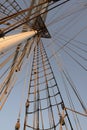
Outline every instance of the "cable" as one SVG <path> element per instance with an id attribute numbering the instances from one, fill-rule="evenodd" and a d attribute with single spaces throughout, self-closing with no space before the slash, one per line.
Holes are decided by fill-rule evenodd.
<path id="1" fill-rule="evenodd" d="M 27 65 L 25 77 L 24 81 L 24 85 L 22 86 L 24 86 L 22 90 L 21 96 L 20 107 L 18 117 L 19 120 L 20 118 L 22 110 L 23 102 L 23 101 L 26 88 L 26 86 L 27 82 L 25 81 L 27 81 L 26 78 L 28 75 L 28 68 L 29 70 L 28 66 L 29 68 L 28 63 L 30 61 L 27 61 Z"/>
<path id="2" fill-rule="evenodd" d="M 77 114 L 81 115 L 85 117 L 87 117 L 87 114 L 84 114 L 79 112 L 66 107 L 64 108 L 66 109 L 76 113 Z"/>
<path id="3" fill-rule="evenodd" d="M 12 18 L 16 17 L 21 14 L 31 10 L 42 5 L 48 3 L 46 2 L 42 2 L 44 3 L 40 3 L 39 5 L 32 6 L 26 9 L 20 11 L 9 16 L 5 17 L 1 19 L 0 20 L 0 24 L 1 24 L 7 21 L 8 20 L 12 19 Z"/>
<path id="4" fill-rule="evenodd" d="M 61 71 L 61 76 L 63 81 L 65 90 L 66 92 L 67 98 L 69 102 L 70 106 L 71 109 L 75 110 L 75 109 L 71 96 L 69 92 L 68 86 L 67 86 L 65 81 L 64 78 L 63 73 Z M 78 115 L 72 112 L 74 120 L 75 120 L 75 123 L 78 130 L 77 122 L 78 122 L 80 129 L 81 130 L 82 130 L 79 120 L 77 116 Z"/>
<path id="5" fill-rule="evenodd" d="M 81 55 L 76 51 L 70 47 L 69 46 L 65 46 L 65 48 L 69 49 L 69 50 L 81 58 L 85 61 L 87 61 L 87 58 L 86 58 Z M 58 40 L 62 45 L 64 44 L 60 41 L 62 40 Z M 63 39 L 66 43 L 67 41 Z M 61 39 L 60 37 L 59 39 Z M 70 43 L 69 45 L 71 45 Z M 60 44 L 60 46 L 61 46 L 61 45 Z M 69 51 L 68 50 L 68 52 L 69 52 Z"/>
<path id="6" fill-rule="evenodd" d="M 87 50 L 84 49 L 80 47 L 73 43 L 69 45 L 71 45 L 74 46 L 80 50 L 86 53 L 87 53 Z M 66 40 L 65 39 L 64 37 L 69 38 L 68 37 L 66 37 L 64 34 L 62 39 L 59 35 L 58 37 L 66 42 L 69 42 Z M 71 41 L 78 41 L 76 40 L 72 39 L 74 40 Z M 87 46 L 86 43 L 85 45 Z M 78 42 L 80 42 L 79 40 Z M 83 44 L 82 42 L 81 44 Z M 69 40 L 70 40 L 71 39 L 69 39 Z M 71 42 L 70 41 L 70 43 L 71 43 Z"/>
<path id="7" fill-rule="evenodd" d="M 62 67 L 60 67 L 60 65 L 61 63 L 59 63 L 58 59 L 57 59 L 58 57 L 56 57 L 56 55 L 54 55 L 55 56 L 56 61 L 58 63 L 58 67 L 60 67 L 60 71 L 62 75 L 63 69 Z M 78 118 L 77 118 L 77 121 L 78 121 L 81 130 L 81 128 Z M 71 99 L 69 94 L 68 100 L 69 98 Z M 67 88 L 67 89 L 69 89 Z M 73 109 L 75 111 L 74 109 Z M 52 48 L 53 49 L 53 48 Z M 65 83 L 64 83 L 65 84 Z M 71 101 L 72 101 L 72 100 Z"/>
<path id="8" fill-rule="evenodd" d="M 42 14 L 44 14 L 58 7 L 58 6 L 61 6 L 62 4 L 65 4 L 67 2 L 71 0 L 67 0 L 37 15 L 34 17 L 27 20 L 26 21 L 19 24 L 16 26 L 10 29 L 8 31 L 4 32 L 4 36 L 6 34 L 9 32 L 23 25 L 23 24 L 27 23 L 29 21 L 33 20 L 33 19 L 37 18 L 38 16 L 41 16 Z M 14 26 L 15 24 L 11 26 Z M 21 21 L 20 22 L 21 22 Z M 4 31 L 4 30 L 3 31 Z"/>
<path id="9" fill-rule="evenodd" d="M 15 52 L 13 52 L 10 56 L 5 59 L 0 65 L 0 69 L 6 65 L 14 56 Z"/>
<path id="10" fill-rule="evenodd" d="M 68 11 L 67 14 L 64 14 L 59 17 L 55 18 L 53 21 L 48 24 L 49 25 L 55 22 L 56 23 L 57 21 L 57 23 L 65 19 L 66 18 L 71 16 L 74 15 L 74 14 L 80 12 L 78 11 L 82 11 L 86 10 L 86 7 L 81 8 L 77 10 L 77 6 L 76 8 L 76 12 L 75 9 L 71 10 Z"/>
<path id="11" fill-rule="evenodd" d="M 66 74 L 63 70 L 63 72 L 67 80 L 70 84 L 74 91 L 77 97 L 80 102 L 81 105 L 85 112 L 86 112 L 86 108 L 79 94 L 78 93 L 77 89 L 76 88 L 69 75 L 67 71 L 68 76 L 67 74 L 66 76 Z M 86 71 L 86 67 L 85 69 L 80 63 L 67 52 L 67 54 L 68 54 L 81 66 L 82 66 L 82 69 L 83 67 Z M 52 54 L 55 55 L 55 54 L 56 53 Z"/>
<path id="12" fill-rule="evenodd" d="M 2 73 L 4 74 L 0 75 L 0 79 L 9 71 L 10 67 L 10 66 Z"/>
<path id="13" fill-rule="evenodd" d="M 68 72 L 67 73 L 66 75 L 65 71 L 63 71 L 63 73 L 65 76 L 67 80 L 71 86 L 74 92 L 80 103 L 82 107 L 85 112 L 86 114 L 87 112 L 86 107 L 81 98 L 77 90 L 75 85 L 71 79 Z"/>

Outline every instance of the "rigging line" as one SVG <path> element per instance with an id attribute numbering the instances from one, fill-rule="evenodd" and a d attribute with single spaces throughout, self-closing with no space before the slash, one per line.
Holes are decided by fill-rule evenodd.
<path id="1" fill-rule="evenodd" d="M 41 111 L 44 111 L 50 109 L 50 105 L 48 106 L 47 106 L 41 109 Z M 52 108 L 58 106 L 56 105 L 61 105 L 62 102 L 56 104 L 52 104 Z M 26 114 L 33 114 L 37 112 L 37 110 L 33 111 L 31 111 Z M 39 110 L 40 110 L 40 109 L 39 108 Z M 50 116 L 50 115 L 49 114 L 49 116 Z M 48 118 L 49 118 L 49 117 L 48 116 Z M 51 125 L 52 125 L 52 124 L 51 123 Z"/>
<path id="2" fill-rule="evenodd" d="M 85 67 L 75 58 L 68 52 L 63 48 L 63 51 L 69 55 L 82 69 L 83 67 L 83 70 L 87 71 L 87 68 Z M 55 54 L 56 54 L 60 51 L 56 51 Z M 52 55 L 50 58 L 53 57 Z M 57 43 L 57 45 L 58 45 L 58 44 Z M 60 50 L 60 49 L 59 48 L 59 50 Z"/>
<path id="3" fill-rule="evenodd" d="M 27 67 L 24 68 L 26 68 L 26 72 L 24 80 L 24 86 L 23 84 L 24 88 L 23 86 L 22 90 L 20 103 L 20 107 L 18 117 L 19 120 L 21 115 L 23 104 L 24 96 L 26 88 L 27 81 L 26 78 L 28 75 L 29 70 L 28 72 L 29 67 L 28 64 L 29 61 L 27 61 Z"/>
<path id="4" fill-rule="evenodd" d="M 64 46 L 67 48 L 77 55 L 85 61 L 87 61 L 87 58 L 84 57 L 74 50 L 68 46 Z M 67 41 L 63 39 L 66 43 Z M 63 44 L 60 40 L 57 41 L 61 42 Z M 63 38 L 58 38 L 61 39 Z M 57 40 L 56 38 L 55 40 Z M 69 45 L 71 45 L 70 43 Z M 61 48 L 61 45 L 60 46 Z"/>
<path id="5" fill-rule="evenodd" d="M 49 59 L 53 58 L 54 55 L 60 52 L 61 49 L 63 49 L 63 51 L 69 55 L 78 65 L 86 71 L 87 71 L 87 68 L 86 68 L 78 61 L 73 57 L 71 56 L 73 55 L 69 54 L 63 47 L 65 47 L 64 46 L 60 47 L 60 49 L 59 49 L 53 54 L 49 57 Z M 56 45 L 60 46 L 57 44 L 56 44 Z M 50 45 L 53 43 L 49 44 Z M 66 45 L 65 43 L 64 45 Z M 47 47 L 49 47 L 48 45 Z M 54 43 L 55 43 L 55 42 L 54 41 Z"/>
<path id="6" fill-rule="evenodd" d="M 71 128 L 71 130 L 73 130 L 73 128 L 68 114 L 67 111 L 65 111 L 67 116 L 67 118 L 69 122 L 69 124 Z M 64 103 L 61 93 L 60 93 L 60 98 L 61 98 L 63 105 L 65 106 Z M 51 65 L 50 65 L 50 69 L 51 69 L 52 73 L 54 72 L 52 71 Z M 57 89 L 60 91 L 58 85 L 57 85 Z M 56 84 L 57 84 L 56 79 L 54 78 Z M 49 64 L 50 64 L 49 59 L 48 59 Z M 46 51 L 44 50 L 46 54 L 47 55 Z M 54 77 L 54 74 L 53 74 Z M 43 45 L 43 44 L 42 44 Z M 44 46 L 43 47 L 44 47 Z"/>
<path id="7" fill-rule="evenodd" d="M 42 129 L 44 130 L 44 125 L 42 113 L 41 108 L 42 110 L 41 104 L 41 100 L 40 103 L 40 113 L 42 125 Z"/>
<path id="8" fill-rule="evenodd" d="M 75 44 L 71 43 L 73 44 L 69 44 L 73 46 L 74 46 L 84 52 L 87 53 L 87 50 L 84 49 L 80 47 Z M 63 38 L 67 36 L 63 35 L 60 35 L 63 37 L 62 39 L 59 35 L 58 37 L 66 42 L 68 41 Z M 73 38 L 72 42 L 75 41 Z M 69 38 L 68 36 L 67 38 Z"/>
<path id="9" fill-rule="evenodd" d="M 15 66 L 16 63 L 15 62 L 18 55 L 19 51 L 20 50 L 16 49 L 14 58 L 12 63 L 10 67 L 11 67 L 11 68 L 5 80 L 2 85 L 2 88 L 1 93 L 5 88 L 5 93 L 9 87 L 10 81 L 15 71 L 16 65 Z M 6 85 L 6 89 L 5 87 Z M 17 48 L 18 48 L 18 47 L 17 46 Z"/>
<path id="10" fill-rule="evenodd" d="M 3 101 L 0 103 L 2 103 L 0 107 L 0 111 L 1 110 L 7 99 L 10 94 L 11 91 L 16 81 L 16 77 L 15 80 L 13 76 L 12 82 L 12 86 L 11 84 L 10 89 Z M 0 99 L 1 98 L 3 97 L 0 97 Z M 4 96 L 3 94 L 2 96 Z M 2 100 L 3 99 L 1 99 L 1 100 Z"/>
<path id="11" fill-rule="evenodd" d="M 7 52 L 0 53 L 0 58 L 4 57 L 6 55 L 13 50 L 15 51 L 16 47 L 12 48 L 11 49 L 6 51 Z"/>
<path id="12" fill-rule="evenodd" d="M 35 50 L 38 40 L 38 38 L 36 36 L 35 38 L 37 38 L 37 39 L 36 43 L 32 48 L 30 56 L 31 54 L 32 56 L 32 60 L 35 60 L 34 59 L 34 54 Z M 33 61 L 31 63 L 32 69 L 29 70 L 31 70 L 30 74 L 32 74 L 33 65 Z M 30 92 L 30 88 L 29 86 L 28 95 L 28 100 L 29 98 L 30 94 L 29 96 Z M 29 85 L 30 86 L 32 76 L 31 78 L 30 76 Z M 36 39 L 35 39 L 35 40 L 36 40 Z"/>
<path id="13" fill-rule="evenodd" d="M 39 111 L 40 99 L 40 94 L 39 85 L 37 85 L 37 99 L 38 100 L 37 103 L 37 129 L 39 129 Z M 36 63 L 36 76 L 37 84 L 39 83 L 38 68 L 38 60 Z M 37 50 L 36 55 L 36 60 L 39 56 L 39 51 L 38 53 L 39 49 L 39 42 L 37 42 L 37 48 L 36 52 Z"/>
<path id="14" fill-rule="evenodd" d="M 87 46 L 87 43 L 77 40 L 73 40 L 76 42 L 83 45 Z"/>
<path id="15" fill-rule="evenodd" d="M 87 29 L 87 25 L 85 26 L 77 33 L 70 39 L 69 40 L 67 43 L 69 43 L 74 39 L 82 32 Z"/>
<path id="16" fill-rule="evenodd" d="M 58 21 L 57 22 L 57 23 L 61 21 L 61 20 L 65 20 L 64 19 L 73 15 L 76 13 L 80 12 L 78 11 L 83 11 L 87 9 L 87 7 L 82 7 L 84 8 L 80 8 L 80 9 L 75 11 L 75 9 L 71 10 L 68 12 L 67 13 L 69 14 L 65 15 L 67 14 L 64 14 L 59 17 L 58 17 L 48 24 L 48 25 L 53 23 L 54 22 Z M 72 12 L 70 14 L 70 11 L 74 11 Z M 77 8 L 76 7 L 76 9 L 77 9 Z"/>
<path id="17" fill-rule="evenodd" d="M 30 96 L 30 90 L 31 86 L 30 85 L 32 76 L 30 79 L 29 85 L 28 96 L 28 100 Z M 34 88 L 34 100 L 36 100 L 36 85 Z M 35 126 L 35 120 L 36 116 L 34 112 L 33 122 L 33 126 Z M 36 101 L 34 104 L 34 110 L 36 110 Z M 34 49 L 33 60 L 34 58 L 36 45 Z M 32 62 L 32 68 L 34 63 L 32 60 L 31 64 Z M 37 81 L 35 81 L 34 84 L 37 84 L 35 82 Z M 32 73 L 31 71 L 30 73 Z M 31 70 L 32 70 L 32 69 L 31 68 Z M 27 120 L 26 119 L 26 121 L 27 121 Z M 26 123 L 25 122 L 25 124 L 26 124 Z"/>
<path id="18" fill-rule="evenodd" d="M 58 115 L 61 115 L 60 112 L 57 101 L 56 97 L 54 96 L 55 101 L 57 105 Z M 55 95 L 53 87 L 52 87 L 52 91 L 54 95 Z M 50 81 L 51 87 L 52 85 L 52 83 Z"/>
<path id="19" fill-rule="evenodd" d="M 73 45 L 71 44 L 70 44 L 73 39 L 74 38 L 72 38 L 67 41 L 59 36 L 57 36 L 58 38 L 65 41 L 66 43 L 61 47 L 60 48 L 58 51 L 60 51 L 62 49 L 68 44 Z M 84 51 L 86 51 L 85 49 Z M 82 48 L 82 50 L 83 50 L 83 49 Z"/>
<path id="20" fill-rule="evenodd" d="M 66 107 L 64 108 L 67 110 L 69 110 L 76 113 L 77 114 L 81 115 L 82 116 L 87 117 L 87 114 L 84 114 L 79 112 Z"/>
<path id="21" fill-rule="evenodd" d="M 36 128 L 28 125 L 26 125 L 26 126 L 35 130 L 37 130 Z M 54 129 L 54 126 L 50 128 L 45 128 L 44 130 L 50 130 Z M 59 125 L 59 121 L 55 126 L 55 128 Z M 43 129 L 38 128 L 40 129 L 38 130 L 43 130 Z"/>
<path id="22" fill-rule="evenodd" d="M 1 64 L 0 62 L 0 69 L 6 65 L 14 56 L 15 52 L 13 52 L 10 56 L 5 59 Z"/>
<path id="23" fill-rule="evenodd" d="M 67 46 L 65 47 L 67 48 L 72 51 L 72 52 L 76 54 L 85 61 L 87 61 L 87 58 L 84 57 L 74 50 Z"/>
<path id="24" fill-rule="evenodd" d="M 85 53 L 87 53 L 87 51 L 74 44 L 73 43 L 68 45 L 71 45 L 84 52 Z M 66 42 L 69 42 L 63 38 L 62 38 L 58 36 L 58 38 Z M 71 43 L 71 42 L 70 41 L 70 43 Z"/>
<path id="25" fill-rule="evenodd" d="M 72 20 L 72 22 L 67 25 L 69 26 L 66 26 L 64 31 L 61 33 L 66 33 L 66 31 L 72 29 L 70 28 L 74 28 L 72 27 L 77 24 L 81 19 L 82 16 L 83 18 L 83 13 L 84 13 L 86 9 L 82 9 L 84 10 L 79 11 L 76 18 Z"/>
<path id="26" fill-rule="evenodd" d="M 18 21 L 15 23 L 4 29 L 3 28 L 3 32 L 14 26 L 17 26 L 17 24 L 22 23 L 25 21 L 25 23 L 30 22 L 29 21 L 29 20 L 33 20 L 34 17 L 34 19 L 41 15 L 38 14 L 38 16 L 33 16 L 33 18 L 28 17 L 27 16 L 25 20 L 24 17 L 22 20 Z M 39 10 L 33 13 L 31 16 L 36 14 L 39 13 L 40 13 L 40 11 L 43 11 L 43 9 L 47 9 L 48 6 L 50 6 L 54 3 L 50 3 L 52 4 L 47 5 L 47 7 L 44 7 L 39 11 Z M 18 25 L 18 27 L 19 27 L 19 26 Z M 26 22 L 26 21 L 27 21 L 27 22 Z"/>
<path id="27" fill-rule="evenodd" d="M 19 24 L 5 32 L 3 33 L 6 34 L 11 31 L 17 28 L 30 21 L 38 17 L 38 16 L 42 16 L 41 15 L 46 13 L 62 5 L 63 4 L 64 4 L 69 1 L 71 0 L 67 0 L 63 2 L 47 10 L 39 14 L 32 18 L 28 19 L 25 21 Z M 20 22 L 21 22 L 21 21 L 20 20 Z M 4 30 L 3 29 L 3 31 L 4 31 Z"/>
<path id="28" fill-rule="evenodd" d="M 61 63 L 59 63 L 59 61 L 58 61 L 58 57 L 56 57 L 56 55 L 55 55 L 55 60 L 56 60 L 57 64 L 60 69 L 61 75 L 63 77 L 62 72 L 63 72 L 63 68 L 60 65 Z M 80 125 L 78 118 L 77 119 L 79 124 Z M 68 99 L 69 100 L 69 98 L 71 99 L 69 96 Z M 81 126 L 80 126 L 80 129 L 81 129 Z M 64 84 L 66 83 L 64 82 Z M 71 101 L 72 102 L 72 100 Z M 75 108 L 73 107 L 73 108 Z M 53 48 L 52 48 L 53 49 Z M 64 80 L 63 80 L 64 81 Z M 67 87 L 67 86 L 66 86 Z M 67 88 L 68 89 L 68 88 Z M 73 104 L 73 103 L 72 103 Z M 76 116 L 77 117 L 77 116 Z"/>
<path id="29" fill-rule="evenodd" d="M 5 2 L 1 4 L 0 3 L 1 7 L 4 7 L 0 9 L 2 9 L 2 13 L 8 16 L 13 12 L 16 11 L 17 12 L 21 10 L 22 10 L 22 9 L 17 2 L 18 1 L 14 1 L 10 3 L 8 2 L 10 1 L 5 1 Z M 9 8 L 7 7 L 11 7 L 11 9 Z M 23 14 L 22 16 L 24 16 Z M 4 6 L 4 4 L 5 4 L 5 5 Z"/>
<path id="30" fill-rule="evenodd" d="M 57 32 L 60 33 L 64 28 L 65 30 L 66 25 L 67 26 L 72 22 L 73 22 L 74 19 L 77 18 L 78 14 L 74 15 L 69 21 L 66 22 L 68 23 L 63 24 L 63 26 L 59 28 Z M 49 26 L 54 24 L 58 22 L 57 21 L 55 22 L 50 23 L 52 24 L 48 23 L 47 26 L 48 28 Z M 56 32 L 55 31 L 55 33 L 56 33 Z"/>
<path id="31" fill-rule="evenodd" d="M 55 126 L 55 124 L 53 112 L 52 106 L 51 102 L 49 89 L 48 85 L 48 81 L 46 75 L 46 73 L 44 63 L 45 65 L 44 60 L 42 49 L 44 49 L 42 43 L 42 42 L 41 40 L 40 49 L 41 49 L 42 61 L 44 72 L 45 79 L 47 91 L 47 96 L 48 94 L 49 98 L 47 101 L 47 105 L 49 103 L 50 104 L 50 108 L 48 109 L 48 113 L 50 111 L 51 113 L 52 125 L 53 126 Z M 53 129 L 55 130 L 55 128 Z M 49 109 L 50 109 L 50 110 L 49 110 Z"/>
<path id="32" fill-rule="evenodd" d="M 18 4 L 16 5 L 21 9 L 22 9 L 18 3 L 18 2 L 14 0 L 12 4 L 12 2 L 8 0 L 5 1 L 5 2 L 9 1 L 8 2 L 16 11 L 18 10 L 14 7 L 13 3 Z"/>
<path id="33" fill-rule="evenodd" d="M 6 22 L 6 21 L 18 16 L 19 15 L 33 9 L 47 3 L 47 1 L 43 2 L 37 5 L 29 7 L 29 8 L 22 10 L 9 16 L 5 17 L 1 19 L 0 20 L 0 24 L 4 23 L 2 22 Z"/>
<path id="34" fill-rule="evenodd" d="M 29 56 L 31 55 L 29 55 L 32 49 L 32 47 L 34 43 L 35 37 L 33 37 L 30 42 L 30 45 L 28 49 L 27 50 L 27 59 Z M 29 41 L 30 40 L 26 41 L 29 42 Z"/>
<path id="35" fill-rule="evenodd" d="M 61 5 L 55 13 L 53 15 L 55 16 L 53 18 L 55 18 L 57 13 L 59 13 L 59 12 L 62 7 L 63 6 L 65 5 Z M 53 20 L 52 19 L 51 17 L 49 20 L 47 26 L 46 24 L 47 27 L 50 26 L 50 22 L 49 21 Z"/>
<path id="36" fill-rule="evenodd" d="M 7 73 L 10 68 L 10 65 L 4 72 L 1 76 L 0 74 L 0 79 Z"/>
<path id="37" fill-rule="evenodd" d="M 8 86 L 9 82 L 10 83 L 11 76 L 12 76 L 15 70 L 16 64 L 16 63 L 18 56 L 20 48 L 20 45 L 18 45 L 16 49 L 15 53 L 11 67 L 11 68 L 10 72 L 8 76 L 8 80 L 6 84 L 7 84 L 7 86 Z M 6 90 L 9 88 L 7 87 L 7 89 Z"/>
<path id="38" fill-rule="evenodd" d="M 51 119 L 50 119 L 50 112 L 49 111 L 50 111 L 50 108 L 48 107 L 46 109 L 48 108 L 48 119 L 49 119 L 50 130 L 51 129 Z M 42 64 L 43 66 L 42 67 L 43 67 L 43 70 L 46 69 L 44 68 L 44 63 L 43 63 L 44 61 L 43 61 L 43 55 L 42 54 L 43 52 L 42 52 L 42 49 L 40 45 L 40 53 L 42 58 Z M 46 95 L 47 95 L 47 97 L 49 97 L 47 91 L 49 91 L 47 90 L 47 87 L 45 88 L 46 89 Z M 49 104 L 48 98 L 46 98 L 47 99 L 47 104 L 48 104 L 48 106 L 51 106 Z M 44 74 L 46 80 L 46 75 Z M 45 72 L 44 72 L 45 73 Z"/>
<path id="39" fill-rule="evenodd" d="M 80 47 L 74 44 L 70 44 L 73 46 L 86 53 L 87 53 L 87 50 L 83 49 Z"/>
<path id="40" fill-rule="evenodd" d="M 70 109 L 76 110 L 75 109 L 72 99 L 70 95 L 69 90 L 64 79 L 63 73 L 61 71 L 61 76 L 63 81 L 65 90 L 67 95 L 67 99 L 68 99 L 70 105 Z M 75 115 L 72 111 L 73 117 L 75 120 L 75 123 L 78 130 L 77 122 L 78 122 L 80 129 L 81 130 L 82 130 L 79 120 L 76 113 L 76 115 Z M 75 119 L 75 118 L 76 118 L 77 119 Z"/>
<path id="41" fill-rule="evenodd" d="M 69 123 L 72 130 L 74 129 L 72 128 L 71 121 L 70 120 L 67 111 L 66 111 L 66 114 L 69 121 Z M 60 63 L 58 62 L 58 60 L 55 61 L 56 61 L 61 71 L 61 66 Z M 54 55 L 54 53 L 52 49 L 53 55 Z M 61 98 L 63 98 L 61 97 Z M 53 49 L 53 48 L 52 48 Z M 55 56 L 56 56 L 56 55 Z"/>
<path id="42" fill-rule="evenodd" d="M 63 73 L 67 80 L 71 86 L 74 92 L 80 103 L 82 107 L 86 114 L 87 112 L 86 107 L 84 103 L 83 102 L 83 101 L 78 92 L 78 90 L 77 90 L 75 85 L 70 76 L 68 72 L 67 71 L 67 75 L 66 73 L 63 69 Z"/>
<path id="43" fill-rule="evenodd" d="M 66 88 L 67 86 L 64 79 L 62 72 L 61 71 L 62 82 L 63 80 L 65 90 L 66 92 L 67 98 L 69 102 L 70 106 L 71 109 L 72 107 L 72 100 L 70 95 L 69 92 L 68 88 Z M 73 118 L 74 118 L 77 130 L 78 130 L 78 127 L 76 121 L 75 116 L 72 112 L 73 116 Z"/>
<path id="44" fill-rule="evenodd" d="M 9 14 L 5 12 L 8 11 L 9 11 L 10 14 L 11 10 L 10 10 L 4 6 L 4 2 L 2 5 L 0 2 L 0 7 L 4 7 L 0 9 L 0 12 L 5 15 L 9 15 Z M 5 11 L 3 11 L 4 8 Z"/>
<path id="45" fill-rule="evenodd" d="M 70 50 L 75 54 L 81 58 L 85 61 L 87 61 L 87 58 L 84 57 L 74 50 L 70 47 L 66 46 L 66 48 L 68 48 Z M 63 44 L 61 41 L 62 40 L 57 40 L 60 42 Z M 60 46 L 61 46 L 61 45 L 60 44 Z M 68 50 L 68 52 L 69 52 L 69 51 Z"/>
<path id="46" fill-rule="evenodd" d="M 12 2 L 8 0 L 9 1 L 6 0 L 6 2 L 8 2 L 11 7 L 12 8 L 13 8 L 10 12 L 10 13 L 14 10 L 17 12 L 21 10 L 22 10 L 22 9 L 19 3 L 16 1 L 15 0 Z M 24 17 L 24 13 L 22 16 Z M 8 9 L 8 6 L 7 7 Z M 20 18 L 20 17 L 19 16 L 19 18 Z"/>
<path id="47" fill-rule="evenodd" d="M 32 74 L 33 65 L 34 53 L 36 45 L 35 43 L 34 46 L 33 45 L 30 53 L 30 57 L 32 54 L 32 58 L 31 67 L 32 69 L 30 69 L 30 75 Z M 30 87 L 31 79 L 33 77 L 30 77 L 29 84 L 28 96 L 28 100 L 29 98 L 30 94 L 29 96 L 30 91 Z M 36 36 L 35 39 L 36 40 Z M 37 43 L 38 42 L 36 42 L 36 43 Z"/>
<path id="48" fill-rule="evenodd" d="M 7 95 L 7 93 L 6 89 L 8 88 L 5 88 L 9 86 L 6 86 L 7 80 L 8 82 L 7 78 L 7 76 L 2 84 L 1 83 L 0 90 L 0 95 L 1 93 L 3 97 L 3 91 L 5 95 L 6 93 Z M 14 78 L 14 74 L 10 80 L 11 83 L 13 78 Z M 11 85 L 10 84 L 10 86 L 11 86 Z"/>
<path id="49" fill-rule="evenodd" d="M 32 46 L 32 49 L 30 53 L 31 56 L 33 53 L 34 46 L 33 48 Z M 17 85 L 21 83 L 23 81 L 24 77 L 21 79 L 22 80 L 18 82 Z M 31 68 L 31 66 L 29 71 L 30 73 Z M 29 55 L 29 57 L 28 60 L 30 57 Z M 32 63 L 32 62 L 31 61 L 31 63 Z"/>
<path id="50" fill-rule="evenodd" d="M 59 93 L 58 91 L 57 93 L 52 96 L 51 95 L 50 98 L 51 98 L 55 97 L 60 94 Z M 49 96 L 44 97 L 46 98 L 40 98 L 41 101 L 49 98 L 49 97 Z M 38 99 L 34 101 L 32 100 L 30 100 L 30 104 L 31 103 L 38 101 Z M 35 93 L 33 92 L 34 93 L 28 93 L 33 95 Z M 48 89 L 46 89 L 42 92 L 44 92 Z M 49 87 L 49 89 L 51 88 L 53 87 Z M 57 104 L 57 105 L 61 105 L 59 104 L 61 103 Z M 40 91 L 41 93 L 41 90 Z M 36 92 L 37 94 L 37 91 Z"/>
<path id="51" fill-rule="evenodd" d="M 87 46 L 87 43 L 74 39 L 73 41 L 74 41 L 82 45 Z M 65 37 L 66 38 L 70 39 L 71 38 L 63 34 L 61 34 L 59 35 L 64 37 L 63 38 Z"/>
<path id="52" fill-rule="evenodd" d="M 76 38 L 81 32 L 82 31 L 87 28 L 83 28 L 85 29 L 80 30 L 76 35 L 67 41 L 65 41 L 66 43 L 61 47 L 60 48 L 58 51 L 61 51 L 66 45 L 70 44 L 72 40 Z M 57 37 L 61 39 L 64 40 L 66 40 L 61 38 L 60 38 L 61 37 L 57 35 Z M 87 26 L 86 25 L 86 27 L 87 27 Z M 55 36 L 55 35 L 54 34 L 54 36 Z M 72 44 L 71 43 L 71 45 L 72 45 Z"/>
<path id="53" fill-rule="evenodd" d="M 66 77 L 66 78 L 72 87 L 79 101 L 79 100 L 81 105 L 86 113 L 86 108 L 85 105 L 83 104 L 83 102 L 79 94 L 78 94 L 78 92 L 73 82 L 71 83 L 72 80 L 70 79 L 70 77 L 67 71 L 68 77 L 67 77 L 67 75 L 66 75 L 65 71 L 63 70 L 63 72 Z M 55 54 L 54 54 L 55 55 Z M 69 78 L 69 79 L 68 78 Z M 70 80 L 69 79 L 70 79 Z M 72 84 L 73 84 L 73 85 Z M 73 85 L 74 85 L 74 86 Z"/>
<path id="54" fill-rule="evenodd" d="M 30 46 L 29 47 L 30 43 L 29 40 L 31 40 L 32 38 L 28 39 L 27 43 L 25 45 L 23 48 L 21 55 L 18 57 L 18 61 L 16 67 L 17 70 L 20 70 L 21 67 L 23 63 L 23 61 L 27 53 L 28 49 L 30 49 Z M 34 37 L 33 37 L 34 38 Z"/>
<path id="55" fill-rule="evenodd" d="M 30 69 L 29 70 L 31 76 L 33 64 L 34 52 L 36 46 L 35 41 L 30 52 L 29 59 L 30 57 Z M 32 77 L 28 76 L 29 78 L 28 85 L 29 83 L 28 92 L 27 100 L 29 103 L 30 93 L 29 95 L 30 91 L 30 88 L 31 78 Z M 26 125 L 28 117 L 27 118 L 27 113 L 29 106 L 27 107 L 26 105 L 26 110 L 24 124 L 24 130 L 25 130 Z M 34 121 L 33 120 L 33 122 L 34 122 Z"/>
<path id="56" fill-rule="evenodd" d="M 37 128 L 38 130 L 39 128 L 39 97 L 38 93 L 39 95 L 39 90 L 38 89 L 39 85 L 37 85 L 39 79 L 38 78 L 37 62 L 37 59 L 36 62 L 34 60 L 33 65 L 35 64 L 34 69 L 36 70 L 33 70 L 35 74 L 34 75 L 34 80 L 35 78 L 34 83 L 34 102 L 35 106 L 34 111 L 37 111 L 33 114 L 35 115 L 35 121 L 34 119 L 35 124 L 34 122 L 33 127 Z M 36 60 L 38 56 L 38 55 L 37 51 L 38 53 L 38 44 L 37 46 L 38 42 L 37 41 L 35 51 L 34 52 L 34 56 Z M 38 38 L 37 37 L 37 39 L 38 39 Z"/>
<path id="57" fill-rule="evenodd" d="M 65 27 L 70 24 L 70 22 L 73 22 L 73 20 L 75 20 L 74 18 L 77 18 L 79 16 L 78 13 L 81 15 L 80 13 L 85 10 L 84 9 L 79 11 L 79 12 L 76 12 L 76 14 L 74 14 L 74 16 L 73 15 L 69 15 L 72 16 L 73 18 L 72 18 L 72 21 L 70 20 L 70 22 L 65 23 L 65 26 L 64 27 Z M 59 21 L 59 16 L 47 24 L 47 26 L 49 26 L 55 23 L 57 23 L 60 22 L 61 19 Z M 63 19 L 62 20 L 64 20 L 66 17 Z M 75 15 L 76 15 L 76 16 Z"/>

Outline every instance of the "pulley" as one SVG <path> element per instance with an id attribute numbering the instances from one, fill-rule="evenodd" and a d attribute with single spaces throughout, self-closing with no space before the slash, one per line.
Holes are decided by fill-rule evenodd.
<path id="1" fill-rule="evenodd" d="M 60 118 L 59 122 L 61 125 L 65 125 L 64 117 L 60 116 Z"/>
<path id="2" fill-rule="evenodd" d="M 18 119 L 16 125 L 15 126 L 15 130 L 19 130 L 20 128 L 20 119 Z"/>
<path id="3" fill-rule="evenodd" d="M 26 104 L 26 108 L 30 107 L 29 106 L 29 100 L 27 98 Z"/>

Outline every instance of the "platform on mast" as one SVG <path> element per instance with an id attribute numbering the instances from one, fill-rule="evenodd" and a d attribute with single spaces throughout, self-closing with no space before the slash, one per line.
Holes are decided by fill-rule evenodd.
<path id="1" fill-rule="evenodd" d="M 33 25 L 32 24 L 32 29 L 37 30 L 37 31 L 40 37 L 41 36 L 43 38 L 51 38 L 51 36 L 43 20 L 41 16 L 38 16 L 35 21 Z"/>

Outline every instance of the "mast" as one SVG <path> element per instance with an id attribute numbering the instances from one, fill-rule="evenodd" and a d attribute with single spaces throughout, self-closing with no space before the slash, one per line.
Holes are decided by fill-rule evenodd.
<path id="1" fill-rule="evenodd" d="M 8 50 L 9 50 L 14 47 L 18 45 L 22 42 L 25 41 L 30 38 L 34 36 L 36 36 L 34 35 L 38 32 L 36 31 L 30 31 L 28 32 L 24 32 L 17 34 L 4 37 L 0 39 L 0 54 L 2 54 Z"/>

